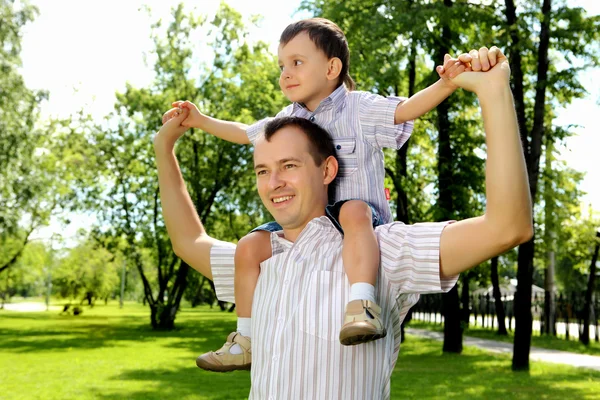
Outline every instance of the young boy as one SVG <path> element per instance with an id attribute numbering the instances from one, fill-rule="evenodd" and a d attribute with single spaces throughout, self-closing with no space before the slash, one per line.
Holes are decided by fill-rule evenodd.
<path id="1" fill-rule="evenodd" d="M 379 250 L 373 227 L 392 221 L 391 212 L 384 193 L 384 169 L 382 147 L 399 149 L 409 137 L 413 127 L 412 120 L 433 109 L 457 88 L 448 80 L 465 71 L 466 65 L 446 55 L 443 66 L 436 69 L 442 79 L 408 99 L 396 97 L 384 97 L 364 92 L 354 91 L 354 83 L 349 74 L 349 51 L 346 39 L 339 27 L 332 22 L 321 18 L 313 18 L 290 24 L 281 35 L 278 55 L 281 72 L 279 84 L 286 97 L 293 103 L 278 113 L 276 117 L 292 115 L 309 119 L 327 130 L 333 138 L 340 166 L 336 182 L 334 203 L 327 207 L 327 213 L 336 227 L 344 234 L 342 255 L 345 272 L 351 286 L 343 324 L 338 337 L 342 345 L 355 345 L 385 337 L 386 330 L 381 318 L 381 310 L 376 301 L 374 288 L 379 266 Z M 261 262 L 271 257 L 271 233 L 282 229 L 277 223 L 273 222 L 258 227 L 238 242 L 235 258 L 235 292 L 238 330 L 230 335 L 222 349 L 199 356 L 196 364 L 203 369 L 222 372 L 240 369 L 251 369 L 251 313 L 254 290 L 259 276 Z M 201 129 L 223 139 L 240 144 L 254 143 L 268 119 L 262 120 L 252 126 L 214 119 L 201 113 L 195 105 L 188 101 L 177 101 L 163 117 L 163 123 L 187 108 L 191 112 L 182 125 Z M 271 201 L 279 208 L 294 207 L 294 196 L 270 177 L 272 188 Z M 291 160 L 281 166 L 282 170 L 298 167 Z"/>

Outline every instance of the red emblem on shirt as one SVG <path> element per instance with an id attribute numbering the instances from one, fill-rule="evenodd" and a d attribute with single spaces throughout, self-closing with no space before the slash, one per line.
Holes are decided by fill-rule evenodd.
<path id="1" fill-rule="evenodd" d="M 387 200 L 389 201 L 391 197 L 390 196 L 390 190 L 389 188 L 385 188 L 384 191 L 386 199 Z"/>

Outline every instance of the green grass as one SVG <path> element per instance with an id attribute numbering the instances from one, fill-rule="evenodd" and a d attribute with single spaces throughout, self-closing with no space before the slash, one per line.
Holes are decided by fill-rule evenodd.
<path id="1" fill-rule="evenodd" d="M 23 313 L 0 310 L 0 399 L 240 399 L 247 398 L 250 383 L 248 372 L 216 374 L 199 370 L 193 362 L 198 354 L 220 347 L 225 337 L 235 326 L 235 315 L 205 308 L 183 308 L 176 321 L 178 329 L 171 332 L 155 332 L 149 329 L 148 309 L 138 304 L 128 304 L 121 310 L 115 302 L 108 306 L 98 305 L 91 310 L 86 307 L 81 317 L 61 316 L 56 312 Z M 530 373 L 513 373 L 510 369 L 510 357 L 491 354 L 467 347 L 462 355 L 442 355 L 441 343 L 409 336 L 403 346 L 392 380 L 392 397 L 396 399 L 527 399 L 600 398 L 600 373 L 551 364 L 533 363 Z"/>
<path id="2" fill-rule="evenodd" d="M 532 338 L 532 346 L 537 347 L 583 354 L 587 354 L 591 355 L 600 356 L 600 343 L 593 341 L 590 342 L 589 346 L 586 346 L 574 338 L 567 340 L 565 338 L 533 335 Z M 464 335 L 469 336 L 486 339 L 495 340 L 511 343 L 514 341 L 514 332 L 509 332 L 508 336 L 498 335 L 495 330 L 479 327 L 470 327 L 464 331 Z M 443 325 L 435 324 L 416 320 L 412 320 L 408 326 L 411 327 L 439 331 L 443 331 Z"/>

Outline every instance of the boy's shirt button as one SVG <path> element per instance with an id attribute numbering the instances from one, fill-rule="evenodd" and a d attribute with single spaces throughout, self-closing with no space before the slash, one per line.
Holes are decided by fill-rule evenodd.
<path id="1" fill-rule="evenodd" d="M 336 148 L 338 150 L 340 150 L 342 148 L 341 145 L 337 145 Z"/>
<path id="2" fill-rule="evenodd" d="M 316 121 L 315 120 L 315 117 L 313 116 L 312 116 L 308 119 L 312 122 Z"/>

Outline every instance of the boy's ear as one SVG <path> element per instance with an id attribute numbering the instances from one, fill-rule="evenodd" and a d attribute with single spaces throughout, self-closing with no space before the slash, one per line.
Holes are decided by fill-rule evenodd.
<path id="1" fill-rule="evenodd" d="M 337 80 L 341 72 L 342 66 L 343 65 L 340 59 L 336 57 L 332 57 L 328 62 L 327 80 Z"/>
<path id="2" fill-rule="evenodd" d="M 336 158 L 330 155 L 324 162 L 324 167 L 323 171 L 324 177 L 324 181 L 323 183 L 327 185 L 331 183 L 336 178 L 338 171 L 338 162 Z"/>

